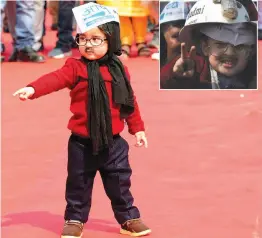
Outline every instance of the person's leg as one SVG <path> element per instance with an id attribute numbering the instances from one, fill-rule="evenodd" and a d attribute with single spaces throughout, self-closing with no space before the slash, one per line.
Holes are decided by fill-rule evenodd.
<path id="1" fill-rule="evenodd" d="M 52 17 L 52 22 L 51 29 L 53 30 L 57 30 L 58 28 L 58 13 L 59 1 L 55 1 L 49 0 L 48 4 L 49 12 Z"/>
<path id="2" fill-rule="evenodd" d="M 129 162 L 128 158 L 129 146 L 127 142 L 120 136 L 114 139 L 114 143 L 112 147 L 109 152 L 109 156 L 106 157 L 104 165 L 99 169 L 102 179 L 105 191 L 107 195 L 110 199 L 114 215 L 117 221 L 121 226 L 121 233 L 123 234 L 144 235 L 150 233 L 150 229 L 143 224 L 140 218 L 140 214 L 138 208 L 133 205 L 134 199 L 130 191 L 131 183 L 131 179 L 130 179 L 132 172 Z"/>
<path id="3" fill-rule="evenodd" d="M 8 1 L 7 7 L 8 17 L 10 24 L 10 31 L 13 37 L 14 45 L 14 51 L 8 61 L 25 61 L 36 62 L 40 63 L 45 61 L 43 56 L 39 55 L 33 50 L 34 38 L 34 30 L 33 25 L 35 14 L 34 1 L 21 0 L 17 0 L 16 2 L 12 1 Z"/>
<path id="4" fill-rule="evenodd" d="M 72 9 L 75 5 L 76 1 L 75 0 L 71 1 L 59 1 L 59 6 L 58 13 L 59 11 L 58 18 L 58 31 L 57 35 L 58 37 L 58 41 L 56 42 L 56 46 L 52 51 L 48 53 L 48 56 L 54 58 L 58 59 L 63 58 L 67 56 L 71 56 L 72 54 L 71 48 L 74 41 L 72 34 L 73 32 L 73 26 L 72 28 L 73 20 L 73 14 Z"/>
<path id="5" fill-rule="evenodd" d="M 77 23 L 74 17 L 73 16 L 73 21 L 72 25 L 73 31 L 76 31 L 77 27 Z M 76 0 L 75 3 L 75 7 L 80 6 L 81 2 L 80 0 Z"/>
<path id="6" fill-rule="evenodd" d="M 146 41 L 147 27 L 148 17 L 146 16 L 144 17 L 132 17 L 132 21 L 135 34 L 135 40 L 138 50 L 138 55 L 141 56 L 149 57 L 152 54 L 150 48 L 147 46 Z"/>
<path id="7" fill-rule="evenodd" d="M 43 38 L 44 26 L 45 8 L 44 10 L 45 5 L 45 1 L 41 0 L 35 0 L 34 3 L 35 10 L 34 29 L 34 41 L 33 48 L 35 51 L 39 51 L 43 50 Z"/>
<path id="8" fill-rule="evenodd" d="M 148 7 L 150 16 L 154 19 L 155 24 L 158 25 L 159 23 L 159 2 L 157 1 L 148 1 Z"/>
<path id="9" fill-rule="evenodd" d="M 2 29 L 3 27 L 3 32 L 7 33 L 11 33 L 9 32 L 8 19 L 6 14 L 4 14 L 3 19 L 3 25 Z"/>
<path id="10" fill-rule="evenodd" d="M 122 47 L 122 57 L 127 58 L 130 56 L 130 51 L 134 40 L 134 36 L 132 24 L 130 17 L 122 16 L 120 16 L 120 35 Z"/>
<path id="11" fill-rule="evenodd" d="M 26 47 L 32 47 L 34 43 L 34 28 L 35 12 L 34 5 L 35 5 L 34 1 L 21 0 L 17 0 L 16 3 L 16 18 L 17 18 L 15 30 L 16 34 L 16 48 L 20 50 Z"/>
<path id="12" fill-rule="evenodd" d="M 46 19 L 47 5 L 47 0 L 44 0 L 44 15 L 43 26 L 42 39 L 46 34 Z"/>
<path id="13" fill-rule="evenodd" d="M 82 233 L 83 229 L 83 224 L 87 222 L 91 206 L 91 202 L 94 179 L 97 171 L 96 158 L 92 158 L 92 148 L 91 144 L 86 143 L 82 142 L 80 138 L 71 134 L 68 144 L 68 163 L 67 168 L 68 174 L 66 182 L 66 190 L 65 197 L 67 203 L 64 218 L 66 222 L 62 233 L 62 237 L 80 237 Z"/>
<path id="14" fill-rule="evenodd" d="M 8 21 L 8 25 L 9 31 L 13 39 L 13 44 L 15 44 L 16 35 L 15 31 L 16 23 L 16 1 L 6 1 L 6 5 L 5 12 L 7 16 Z"/>
<path id="15" fill-rule="evenodd" d="M 157 1 L 150 1 L 149 0 L 148 5 L 150 15 L 153 19 L 154 21 L 154 26 L 152 30 L 151 31 L 153 35 L 152 39 L 148 44 L 149 47 L 156 48 L 158 51 L 151 56 L 153 60 L 154 59 L 159 60 L 159 49 L 160 45 L 159 34 L 159 2 Z"/>

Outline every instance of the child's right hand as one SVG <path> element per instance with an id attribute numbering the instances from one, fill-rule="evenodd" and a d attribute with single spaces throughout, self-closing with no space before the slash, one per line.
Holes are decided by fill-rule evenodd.
<path id="1" fill-rule="evenodd" d="M 188 78 L 193 76 L 195 72 L 195 63 L 194 59 L 196 54 L 196 50 L 195 46 L 192 46 L 189 53 L 187 54 L 185 43 L 181 43 L 181 56 L 176 62 L 173 68 L 173 72 L 175 76 L 182 77 L 188 77 Z"/>
<path id="2" fill-rule="evenodd" d="M 13 95 L 14 96 L 20 95 L 19 96 L 20 100 L 24 101 L 30 98 L 35 92 L 34 88 L 32 87 L 25 87 L 23 88 L 22 88 L 16 91 Z"/>

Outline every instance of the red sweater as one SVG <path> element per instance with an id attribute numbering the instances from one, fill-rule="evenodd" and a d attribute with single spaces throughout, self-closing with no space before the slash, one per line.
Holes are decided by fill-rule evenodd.
<path id="1" fill-rule="evenodd" d="M 186 89 L 199 88 L 201 84 L 205 85 L 209 83 L 210 81 L 209 68 L 208 64 L 204 59 L 204 58 L 197 55 L 196 54 L 195 61 L 196 65 L 195 66 L 195 74 L 193 77 L 189 78 L 183 78 L 185 77 L 178 78 L 174 76 L 173 72 L 173 68 L 176 62 L 180 57 L 180 56 L 176 57 L 161 68 L 160 75 L 160 80 L 161 88 L 165 89 L 166 88 L 173 88 Z"/>
<path id="2" fill-rule="evenodd" d="M 212 89 L 210 73 L 209 63 L 203 56 L 195 55 L 195 74 L 190 78 L 178 77 L 174 76 L 173 72 L 173 68 L 176 62 L 180 56 L 177 57 L 162 67 L 160 73 L 160 83 L 162 89 Z M 248 88 L 251 89 L 257 89 L 256 83 L 257 79 L 256 74 L 256 56 L 250 60 L 248 65 L 245 70 L 240 73 L 237 77 L 239 82 L 238 84 L 232 84 L 233 88 L 244 89 Z"/>
<path id="3" fill-rule="evenodd" d="M 86 79 L 88 78 L 86 66 L 83 62 L 78 59 L 69 58 L 62 68 L 41 77 L 27 86 L 35 88 L 35 94 L 29 99 L 34 99 L 65 88 L 71 89 L 70 95 L 71 101 L 70 109 L 73 114 L 68 123 L 68 129 L 74 133 L 85 137 L 89 136 L 88 126 L 87 120 L 88 120 L 86 107 L 88 97 L 87 92 L 88 83 Z M 112 86 L 111 88 L 112 77 L 108 70 L 107 66 L 101 66 L 100 71 L 105 81 L 105 85 L 108 93 L 112 119 L 112 131 L 114 135 L 120 133 L 124 128 L 124 120 L 120 120 L 120 112 L 119 107 L 113 102 L 112 95 Z M 129 133 L 134 134 L 139 131 L 145 131 L 144 124 L 141 118 L 138 105 L 135 98 L 135 110 L 126 120 L 129 129 Z M 125 70 L 128 78 L 130 81 L 130 76 L 125 65 Z M 75 83 L 78 77 L 83 78 L 75 86 Z"/>

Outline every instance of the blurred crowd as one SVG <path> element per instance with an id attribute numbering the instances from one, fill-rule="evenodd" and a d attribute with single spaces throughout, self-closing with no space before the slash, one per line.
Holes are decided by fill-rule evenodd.
<path id="1" fill-rule="evenodd" d="M 121 29 L 122 53 L 122 58 L 129 58 L 131 53 L 131 48 L 134 44 L 136 47 L 137 57 L 152 57 L 152 59 L 158 59 L 159 55 L 158 51 L 159 47 L 159 29 L 158 25 L 159 17 L 159 5 L 158 1 L 139 0 L 123 0 L 119 1 L 113 0 L 85 0 L 79 1 L 75 0 L 57 1 L 36 0 L 32 1 L 26 0 L 18 0 L 14 1 L 0 0 L 1 16 L 1 32 L 10 33 L 13 40 L 13 51 L 11 55 L 7 60 L 5 57 L 5 44 L 11 44 L 4 41 L 1 36 L 1 62 L 6 61 L 13 62 L 17 61 L 34 62 L 40 63 L 45 62 L 46 57 L 58 59 L 64 58 L 72 55 L 72 49 L 77 47 L 74 38 L 76 27 L 73 16 L 72 7 L 89 2 L 96 2 L 102 5 L 111 6 L 117 8 L 120 17 Z M 51 15 L 52 21 L 51 30 L 57 31 L 57 40 L 54 44 L 54 48 L 45 56 L 41 53 L 45 48 L 46 24 L 45 20 L 48 13 Z"/>

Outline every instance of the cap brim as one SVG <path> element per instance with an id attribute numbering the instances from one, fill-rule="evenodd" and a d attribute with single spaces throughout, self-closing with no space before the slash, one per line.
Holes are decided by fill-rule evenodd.
<path id="1" fill-rule="evenodd" d="M 210 24 L 214 24 L 215 22 L 212 23 L 208 22 L 206 23 L 202 23 L 193 25 L 185 26 L 182 28 L 179 34 L 179 38 L 180 42 L 184 42 L 186 45 L 186 46 L 190 47 L 196 44 L 198 39 L 198 36 L 196 35 L 194 35 L 194 33 L 197 34 L 197 33 L 201 34 L 199 30 L 197 29 L 201 28 L 202 25 Z M 257 22 L 247 22 L 255 28 L 257 28 Z M 237 23 L 229 23 L 232 24 L 239 24 Z M 226 23 L 220 23 L 223 24 L 228 24 Z M 218 23 L 217 21 L 216 23 Z"/>

